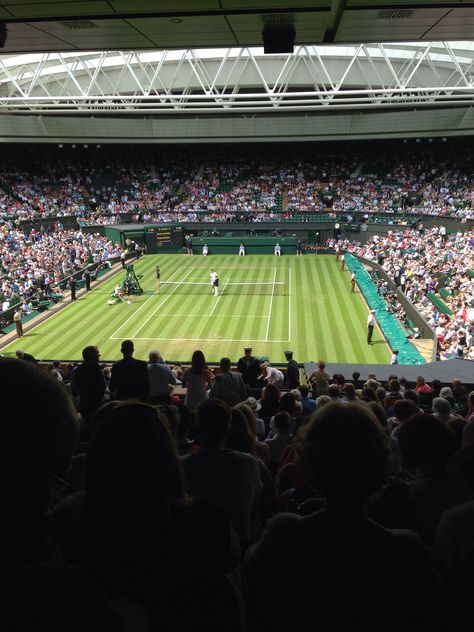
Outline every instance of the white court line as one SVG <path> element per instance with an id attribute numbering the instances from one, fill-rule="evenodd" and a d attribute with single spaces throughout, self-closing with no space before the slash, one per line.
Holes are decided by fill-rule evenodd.
<path id="1" fill-rule="evenodd" d="M 166 297 L 155 309 L 150 315 L 142 324 L 138 329 L 131 337 L 131 338 L 135 338 L 140 330 L 144 327 L 155 314 L 166 302 L 174 293 L 179 287 L 179 282 L 174 289 L 170 294 L 166 295 Z M 189 272 L 185 274 L 183 281 L 192 272 L 193 268 L 191 268 Z"/>
<path id="2" fill-rule="evenodd" d="M 274 270 L 274 274 L 272 290 L 270 305 L 268 316 L 267 328 L 266 333 L 266 341 L 268 341 L 269 327 L 270 329 L 271 314 L 274 295 L 275 282 L 276 280 L 277 269 L 275 266 Z"/>
<path id="3" fill-rule="evenodd" d="M 291 297 L 292 299 L 291 292 L 291 267 L 289 267 L 289 278 L 288 297 L 289 317 L 288 341 L 289 342 L 291 342 Z"/>
<path id="4" fill-rule="evenodd" d="M 254 315 L 240 314 L 242 315 L 234 314 L 213 314 L 214 318 L 245 318 L 243 319 L 252 318 L 267 318 L 267 315 Z M 187 313 L 183 314 L 177 313 L 161 313 L 160 315 L 164 317 L 189 317 L 187 316 L 196 317 L 200 317 L 202 318 L 209 317 L 209 314 L 199 314 Z"/>
<path id="5" fill-rule="evenodd" d="M 216 301 L 214 306 L 209 315 L 210 318 L 213 315 L 216 308 L 225 290 L 229 282 L 229 279 L 228 279 L 223 289 L 221 294 L 218 297 L 217 301 Z"/>
<path id="6" fill-rule="evenodd" d="M 247 342 L 253 342 L 262 343 L 266 342 L 275 343 L 288 343 L 288 340 L 276 340 L 254 339 L 241 339 L 243 338 L 235 339 L 213 338 L 177 338 L 155 337 L 135 337 L 134 335 L 133 340 L 146 340 L 173 341 L 179 342 L 192 341 L 200 341 L 204 343 L 209 342 L 236 342 L 240 343 Z M 115 338 L 110 339 L 122 339 L 119 337 Z"/>
<path id="7" fill-rule="evenodd" d="M 214 266 L 219 268 L 219 270 L 224 270 L 228 269 L 232 270 L 236 269 L 240 270 L 244 269 L 253 270 L 274 270 L 276 267 L 261 267 L 257 265 L 253 266 Z M 181 266 L 185 269 L 189 268 L 198 269 L 204 269 L 206 270 L 213 267 L 211 266 Z"/>
<path id="8" fill-rule="evenodd" d="M 119 331 L 123 328 L 125 324 L 129 322 L 156 294 L 154 291 L 151 296 L 136 310 L 133 313 L 128 319 L 123 322 L 120 326 L 109 338 L 110 339 L 117 339 L 115 338 L 114 338 Z M 182 269 L 182 266 L 174 270 L 176 271 L 172 273 L 171 277 L 173 277 L 178 271 Z"/>

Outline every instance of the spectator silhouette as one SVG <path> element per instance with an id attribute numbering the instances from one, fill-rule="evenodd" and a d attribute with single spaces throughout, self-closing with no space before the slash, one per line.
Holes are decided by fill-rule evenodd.
<path id="1" fill-rule="evenodd" d="M 300 471 L 309 486 L 320 491 L 327 502 L 322 510 L 305 516 L 278 514 L 269 521 L 262 540 L 247 551 L 246 564 L 251 608 L 258 622 L 266 624 L 268 630 L 304 629 L 308 621 L 327 629 L 329 621 L 331 629 L 380 630 L 381 625 L 386 630 L 441 630 L 444 622 L 439 603 L 440 589 L 437 578 L 430 565 L 428 552 L 414 535 L 391 532 L 369 519 L 364 512 L 369 498 L 380 489 L 387 476 L 389 452 L 386 439 L 371 413 L 359 405 L 326 404 L 300 432 Z M 397 594 L 403 585 L 403 596 L 387 616 L 388 595 Z"/>
<path id="2" fill-rule="evenodd" d="M 123 355 L 123 359 L 115 363 L 112 367 L 111 375 L 110 390 L 118 400 L 123 400 L 136 398 L 143 401 L 147 399 L 149 388 L 147 368 L 147 362 L 133 358 L 134 348 L 133 340 L 124 340 L 121 345 L 121 352 Z"/>
<path id="3" fill-rule="evenodd" d="M 70 503 L 70 514 L 63 508 L 57 512 L 65 525 L 69 544 L 75 559 L 104 585 L 112 597 L 136 601 L 144 610 L 154 630 L 194 630 L 215 627 L 218 621 L 226 622 L 230 630 L 238 630 L 239 615 L 237 593 L 226 575 L 238 564 L 240 553 L 237 538 L 225 513 L 209 501 L 193 501 L 186 494 L 182 465 L 166 419 L 154 406 L 139 402 L 124 402 L 109 406 L 103 412 L 93 435 L 87 458 L 85 493 L 75 504 Z M 186 605 L 182 602 L 185 593 Z"/>
<path id="4" fill-rule="evenodd" d="M 0 381 L 3 390 L 2 413 L 0 420 L 0 515 L 2 527 L 0 550 L 0 579 L 2 586 L 2 607 L 0 615 L 0 626 L 4 629 L 26 632 L 35 629 L 46 629 L 53 632 L 68 630 L 79 632 L 86 630 L 120 632 L 119 621 L 106 599 L 103 589 L 85 573 L 65 562 L 47 518 L 54 486 L 64 486 L 79 431 L 79 426 L 74 408 L 62 385 L 31 363 L 0 357 Z"/>

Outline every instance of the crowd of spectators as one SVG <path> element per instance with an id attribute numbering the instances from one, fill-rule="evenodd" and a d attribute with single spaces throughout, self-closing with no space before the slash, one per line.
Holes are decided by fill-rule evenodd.
<path id="1" fill-rule="evenodd" d="M 95 268 L 109 266 L 111 259 L 120 255 L 122 248 L 99 234 L 83 233 L 81 229 L 73 230 L 66 230 L 57 225 L 55 229 L 40 231 L 33 228 L 28 234 L 17 228 L 4 224 L 0 229 L 0 246 L 1 312 L 6 312 L 14 305 L 20 303 L 24 314 L 31 313 L 34 305 L 54 295 L 59 297 L 62 293 L 61 282 L 92 264 Z"/>
<path id="2" fill-rule="evenodd" d="M 474 184 L 472 180 L 473 152 L 467 144 L 460 149 L 454 141 L 449 145 L 432 147 L 428 155 L 419 149 L 408 149 L 400 144 L 374 151 L 361 145 L 320 152 L 308 147 L 275 147 L 271 152 L 265 147 L 237 147 L 208 150 L 201 147 L 163 149 L 155 153 L 149 148 L 84 150 L 50 151 L 44 160 L 39 151 L 25 166 L 25 156 L 16 155 L 14 148 L 8 166 L 0 171 L 0 217 L 27 220 L 73 215 L 81 225 L 114 224 L 121 213 L 131 213 L 141 221 L 264 221 L 308 213 L 329 213 L 350 222 L 356 217 L 370 219 L 383 212 L 397 216 L 409 213 L 457 217 L 462 221 L 473 219 Z"/>
<path id="3" fill-rule="evenodd" d="M 429 324 L 436 333 L 438 349 L 438 358 L 442 360 L 457 358 L 474 359 L 474 231 L 458 232 L 448 235 L 444 226 L 428 229 L 406 229 L 402 231 L 391 231 L 384 235 L 375 235 L 364 244 L 346 242 L 340 245 L 350 252 L 380 264 L 390 277 Z M 395 299 L 386 282 L 379 280 L 379 291 L 402 321 L 407 317 L 402 308 Z M 428 295 L 435 295 L 442 305 L 446 305 L 453 314 L 445 313 L 440 309 L 440 303 L 431 301 Z M 445 288 L 444 296 L 439 294 Z M 333 246 L 332 240 L 328 245 Z"/>
<path id="4" fill-rule="evenodd" d="M 395 374 L 384 384 L 372 374 L 362 383 L 359 373 L 329 375 L 323 361 L 311 377 L 287 368 L 283 389 L 269 382 L 260 393 L 249 388 L 256 375 L 248 351 L 239 373 L 224 357 L 216 376 L 198 351 L 189 370 L 167 366 L 157 351 L 150 351 L 149 363 L 135 358 L 132 340 L 122 342 L 123 359 L 104 372 L 97 347 L 85 347 L 82 363 L 66 371 L 57 362 L 45 372 L 28 353 L 19 353 L 17 360 L 0 358 L 0 378 L 5 394 L 2 417 L 0 512 L 4 531 L 0 569 L 5 588 L 2 619 L 14 616 L 17 631 L 47 624 L 50 630 L 94 630 L 228 630 L 281 631 L 291 624 L 303 629 L 311 621 L 359 630 L 404 630 L 457 632 L 472 626 L 474 487 L 472 482 L 474 434 L 474 397 L 458 379 L 444 387 L 438 382 L 428 383 L 420 376 L 414 384 Z M 203 376 L 204 390 L 196 383 L 191 407 L 172 394 L 177 382 L 193 385 L 188 372 Z M 403 599 L 392 602 L 402 590 Z"/>

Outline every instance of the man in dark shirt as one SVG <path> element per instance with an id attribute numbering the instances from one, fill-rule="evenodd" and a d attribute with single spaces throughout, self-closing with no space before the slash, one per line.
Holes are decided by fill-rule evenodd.
<path id="1" fill-rule="evenodd" d="M 285 356 L 287 360 L 287 367 L 285 381 L 285 386 L 289 389 L 293 389 L 298 387 L 300 382 L 299 375 L 299 366 L 297 362 L 293 358 L 293 352 L 289 351 L 285 351 Z"/>
<path id="2" fill-rule="evenodd" d="M 256 387 L 260 368 L 260 364 L 257 358 L 252 355 L 252 348 L 244 348 L 244 355 L 238 360 L 237 369 L 242 376 L 243 382 L 248 386 L 252 388 Z"/>
<path id="3" fill-rule="evenodd" d="M 134 346 L 132 340 L 126 340 L 122 342 L 121 351 L 124 357 L 113 365 L 111 373 L 110 391 L 115 394 L 116 399 L 122 400 L 134 398 L 144 401 L 148 399 L 149 386 L 148 382 L 147 363 L 133 358 Z"/>
<path id="4" fill-rule="evenodd" d="M 86 292 L 90 291 L 91 277 L 90 271 L 87 268 L 84 272 L 83 277 L 84 282 L 85 280 L 85 286 Z"/>
<path id="5" fill-rule="evenodd" d="M 69 280 L 69 287 L 71 295 L 71 301 L 75 301 L 76 299 L 76 290 L 77 286 L 76 281 L 72 275 Z"/>
<path id="6" fill-rule="evenodd" d="M 239 373 L 231 371 L 231 360 L 225 357 L 220 360 L 220 371 L 214 380 L 210 390 L 209 397 L 222 400 L 231 407 L 243 401 L 247 398 L 247 391 L 241 375 Z"/>
<path id="7" fill-rule="evenodd" d="M 71 389 L 73 396 L 78 398 L 79 402 L 79 410 L 81 414 L 83 425 L 82 440 L 88 440 L 90 437 L 90 428 L 92 415 L 103 402 L 107 385 L 100 365 L 99 364 L 100 353 L 97 346 L 87 346 L 82 351 L 83 363 L 72 371 L 71 378 Z"/>

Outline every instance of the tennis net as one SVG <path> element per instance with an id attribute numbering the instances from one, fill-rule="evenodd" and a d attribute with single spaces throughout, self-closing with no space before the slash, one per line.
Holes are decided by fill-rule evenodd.
<path id="1" fill-rule="evenodd" d="M 253 295 L 257 296 L 266 295 L 288 295 L 288 286 L 286 282 L 261 281 L 243 282 L 219 280 L 219 295 Z M 174 281 L 162 281 L 160 287 L 160 294 L 178 294 L 197 295 L 210 294 L 214 292 L 210 282 Z"/>

